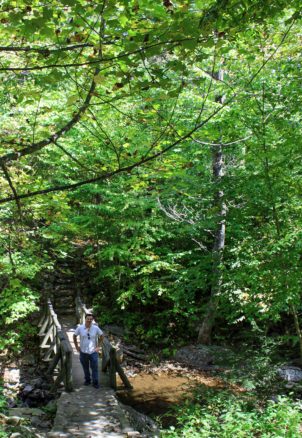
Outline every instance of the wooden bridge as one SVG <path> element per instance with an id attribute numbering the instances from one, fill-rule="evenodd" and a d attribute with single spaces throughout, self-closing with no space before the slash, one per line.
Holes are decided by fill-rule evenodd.
<path id="1" fill-rule="evenodd" d="M 39 324 L 40 329 L 39 334 L 41 339 L 40 343 L 40 347 L 42 351 L 42 360 L 50 363 L 46 374 L 54 375 L 54 384 L 57 388 L 63 382 L 66 391 L 69 392 L 73 390 L 74 380 L 72 371 L 75 366 L 72 359 L 75 353 L 72 344 L 72 336 L 70 335 L 73 331 L 74 322 L 71 316 L 62 318 L 63 328 L 60 323 L 49 298 L 44 306 L 44 312 Z M 117 387 L 116 378 L 117 372 L 127 389 L 131 389 L 132 387 L 123 370 L 119 362 L 115 348 L 111 344 L 105 336 L 102 346 L 102 363 L 101 368 L 102 372 L 109 371 L 109 386 L 116 390 Z M 80 324 L 84 324 L 86 314 L 90 312 L 82 302 L 80 297 L 77 295 L 75 306 L 76 319 Z"/>
<path id="2" fill-rule="evenodd" d="M 119 375 L 126 388 L 131 389 L 131 386 L 118 360 L 116 350 L 105 336 L 102 348 L 102 360 L 100 370 L 100 389 L 96 389 L 90 386 L 83 386 L 84 377 L 82 368 L 79 359 L 79 355 L 74 346 L 72 340 L 77 323 L 83 323 L 88 310 L 81 300 L 80 296 L 76 296 L 74 315 L 70 314 L 57 316 L 51 301 L 47 300 L 43 307 L 43 314 L 39 324 L 40 347 L 42 360 L 48 363 L 48 375 L 53 377 L 53 383 L 56 388 L 64 387 L 64 391 L 58 400 L 58 406 L 53 428 L 46 436 L 53 437 L 84 437 L 111 437 L 140 436 L 140 434 L 132 429 L 114 394 L 117 387 L 117 375 Z"/>

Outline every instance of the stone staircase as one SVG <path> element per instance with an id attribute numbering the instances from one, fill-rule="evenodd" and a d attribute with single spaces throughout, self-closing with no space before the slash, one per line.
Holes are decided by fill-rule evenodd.
<path id="1" fill-rule="evenodd" d="M 55 311 L 59 316 L 64 315 L 71 315 L 75 313 L 76 284 L 75 273 L 71 262 L 64 260 L 57 263 L 56 269 L 53 281 L 52 293 L 53 297 L 53 303 Z"/>

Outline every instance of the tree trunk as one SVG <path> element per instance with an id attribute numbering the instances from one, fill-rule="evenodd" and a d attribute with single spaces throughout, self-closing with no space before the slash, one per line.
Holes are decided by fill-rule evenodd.
<path id="1" fill-rule="evenodd" d="M 223 147 L 221 144 L 212 146 L 212 158 L 213 178 L 214 184 L 218 187 L 214 197 L 214 205 L 216 206 L 218 213 L 217 229 L 216 230 L 212 253 L 212 271 L 211 292 L 205 315 L 200 327 L 198 335 L 198 343 L 207 344 L 211 343 L 212 332 L 215 322 L 217 303 L 217 297 L 220 293 L 222 280 L 221 271 L 224 247 L 225 245 L 226 221 L 226 206 L 224 198 L 224 193 L 222 189 L 221 184 L 225 171 Z M 221 69 L 218 74 L 219 79 L 223 80 L 223 72 Z M 216 100 L 223 104 L 224 97 L 220 96 Z"/>

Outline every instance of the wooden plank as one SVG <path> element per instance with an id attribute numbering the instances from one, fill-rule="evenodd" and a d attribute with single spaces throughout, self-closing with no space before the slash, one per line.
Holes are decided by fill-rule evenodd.
<path id="1" fill-rule="evenodd" d="M 110 359 L 110 355 L 109 355 L 111 347 L 112 347 L 108 339 L 106 338 L 104 338 L 102 346 L 102 371 L 105 372 L 109 364 Z"/>
<path id="2" fill-rule="evenodd" d="M 61 352 L 59 350 L 54 357 L 49 365 L 48 370 L 47 368 L 47 373 L 45 373 L 49 375 L 52 374 L 56 367 L 59 361 L 61 356 Z"/>
<path id="3" fill-rule="evenodd" d="M 48 330 L 40 346 L 40 348 L 49 348 L 49 345 L 46 345 L 46 344 L 48 340 L 51 336 L 53 332 L 53 326 L 51 325 Z M 52 338 L 51 341 L 53 340 Z"/>
<path id="4" fill-rule="evenodd" d="M 50 316 L 47 312 L 47 315 L 39 332 L 39 336 L 43 336 L 45 335 L 45 331 L 47 327 L 49 322 L 50 322 Z"/>
<path id="5" fill-rule="evenodd" d="M 45 309 L 44 308 L 43 313 L 39 321 L 38 326 L 38 327 L 42 327 L 44 322 L 47 317 L 47 310 Z"/>
<path id="6" fill-rule="evenodd" d="M 133 388 L 124 372 L 120 364 L 119 364 L 117 360 L 116 361 L 116 370 L 118 373 L 122 381 L 127 389 L 133 389 Z"/>
<path id="7" fill-rule="evenodd" d="M 56 339 L 54 339 L 51 344 L 49 350 L 48 349 L 42 358 L 43 361 L 47 361 L 50 360 L 50 356 L 51 354 L 54 350 L 56 343 Z"/>
<path id="8" fill-rule="evenodd" d="M 64 366 L 65 371 L 64 376 L 64 382 L 65 390 L 68 392 L 74 391 L 73 390 L 72 369 L 72 352 L 68 351 L 65 355 Z"/>
<path id="9" fill-rule="evenodd" d="M 106 371 L 108 367 L 110 362 L 110 358 L 108 357 L 105 359 L 103 356 L 102 358 L 102 364 L 101 366 L 102 372 L 106 372 Z"/>
<path id="10" fill-rule="evenodd" d="M 60 383 L 64 381 L 64 370 L 63 366 L 60 370 L 58 375 L 54 382 L 54 386 L 57 387 L 61 384 Z"/>
<path id="11" fill-rule="evenodd" d="M 115 391 L 117 387 L 116 378 L 116 350 L 112 347 L 109 354 L 110 358 L 109 371 L 109 381 L 110 387 L 112 387 Z"/>

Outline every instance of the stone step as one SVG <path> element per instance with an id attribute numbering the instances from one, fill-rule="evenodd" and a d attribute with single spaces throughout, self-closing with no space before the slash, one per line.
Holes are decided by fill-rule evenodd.
<path id="1" fill-rule="evenodd" d="M 75 297 L 76 294 L 74 292 L 70 291 L 67 291 L 61 290 L 59 291 L 54 291 L 54 296 L 57 297 L 67 296 L 68 297 Z"/>
<path id="2" fill-rule="evenodd" d="M 54 308 L 57 312 L 65 311 L 66 310 L 70 311 L 75 312 L 75 306 L 70 303 L 68 304 L 63 305 L 61 304 L 55 303 Z"/>
<path id="3" fill-rule="evenodd" d="M 75 279 L 73 278 L 72 278 L 64 276 L 59 276 L 56 278 L 56 282 L 59 283 L 66 283 L 64 282 L 69 283 L 71 282 Z"/>
<path id="4" fill-rule="evenodd" d="M 54 309 L 57 311 L 71 310 L 71 311 L 75 312 L 75 306 L 71 303 L 61 304 L 63 303 L 54 303 Z"/>
<path id="5" fill-rule="evenodd" d="M 72 315 L 72 317 L 75 313 L 75 309 L 68 308 L 60 309 L 54 308 L 55 311 L 59 317 L 59 322 L 60 320 L 61 315 Z"/>
<path id="6" fill-rule="evenodd" d="M 54 282 L 53 287 L 53 288 L 57 289 L 58 288 L 73 289 L 74 291 L 75 287 L 75 286 L 74 282 L 63 282 L 57 283 L 59 282 Z"/>
<path id="7" fill-rule="evenodd" d="M 60 306 L 69 305 L 71 304 L 74 308 L 75 304 L 75 300 L 73 299 L 66 298 L 58 299 L 55 297 L 53 301 L 54 303 L 55 304 Z"/>
<path id="8" fill-rule="evenodd" d="M 57 289 L 59 290 L 53 290 L 53 295 L 56 296 L 76 296 L 76 293 L 74 291 L 65 289 L 66 290 L 62 289 Z"/>
<path id="9" fill-rule="evenodd" d="M 67 308 L 73 308 L 74 310 L 75 306 L 75 303 L 71 301 L 67 301 L 63 302 L 54 301 L 54 306 L 57 308 L 62 309 L 66 307 Z"/>

